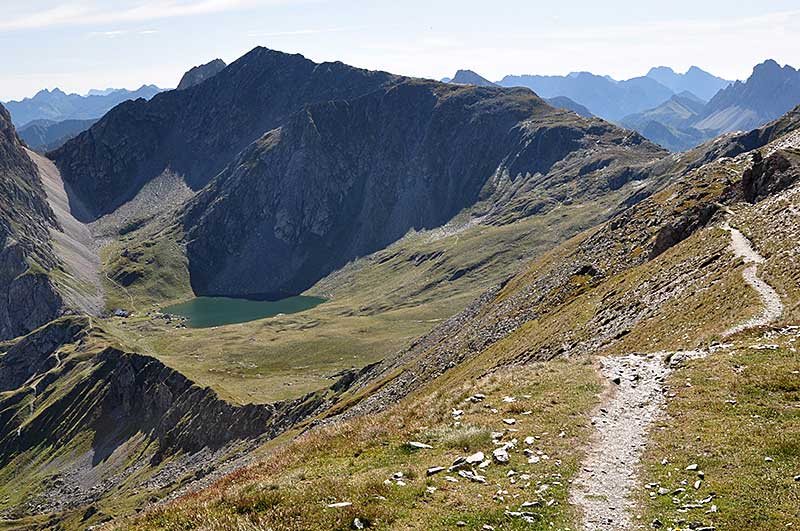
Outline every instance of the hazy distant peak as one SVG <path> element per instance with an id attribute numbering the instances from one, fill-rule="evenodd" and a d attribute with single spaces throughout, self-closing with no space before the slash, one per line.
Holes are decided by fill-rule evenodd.
<path id="1" fill-rule="evenodd" d="M 228 66 L 222 59 L 215 59 L 207 63 L 194 67 L 185 73 L 178 85 L 177 90 L 184 90 L 190 87 L 201 83 L 214 76 Z"/>
<path id="2" fill-rule="evenodd" d="M 464 84 L 488 87 L 491 86 L 497 86 L 496 84 L 490 81 L 471 70 L 463 69 L 457 71 L 457 72 L 450 82 L 457 84 Z"/>

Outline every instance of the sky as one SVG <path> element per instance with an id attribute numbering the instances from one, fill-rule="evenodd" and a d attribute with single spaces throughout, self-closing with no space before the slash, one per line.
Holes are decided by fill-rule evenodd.
<path id="1" fill-rule="evenodd" d="M 655 2 L 651 0 L 572 0 L 559 2 L 532 0 L 391 0 L 26 0 L 0 0 L 0 50 L 0 101 L 23 98 L 47 87 L 85 94 L 90 88 L 132 88 L 151 83 L 167 88 L 175 87 L 186 69 L 218 57 L 230 63 L 257 45 L 300 54 L 318 62 L 339 60 L 355 66 L 435 79 L 453 75 L 458 68 L 469 68 L 495 81 L 507 74 L 562 74 L 584 70 L 624 79 L 645 74 L 651 66 L 667 65 L 681 72 L 694 64 L 726 79 L 747 79 L 754 65 L 768 58 L 800 67 L 800 5 L 797 0 L 675 0 Z"/>

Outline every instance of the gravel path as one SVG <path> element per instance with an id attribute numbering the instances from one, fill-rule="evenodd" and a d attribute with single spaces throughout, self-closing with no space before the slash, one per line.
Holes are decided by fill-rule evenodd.
<path id="1" fill-rule="evenodd" d="M 637 484 L 636 469 L 646 442 L 648 428 L 660 413 L 665 402 L 664 381 L 673 368 L 686 360 L 707 356 L 706 351 L 688 351 L 675 353 L 657 353 L 644 356 L 635 354 L 622 357 L 602 358 L 602 374 L 612 382 L 610 396 L 592 422 L 596 429 L 594 439 L 581 469 L 572 486 L 570 502 L 583 512 L 583 531 L 628 531 L 633 528 L 632 511 L 634 503 L 629 496 Z M 728 330 L 726 336 L 751 328 L 766 325 L 778 319 L 783 312 L 783 305 L 777 292 L 758 276 L 758 266 L 766 260 L 754 250 L 750 242 L 741 232 L 725 224 L 724 228 L 730 233 L 732 251 L 749 265 L 743 273 L 744 280 L 758 292 L 764 304 L 761 314 Z"/>
<path id="2" fill-rule="evenodd" d="M 731 246 L 736 256 L 742 258 L 746 264 L 750 264 L 743 272 L 744 281 L 757 291 L 762 300 L 764 307 L 760 314 L 727 330 L 724 335 L 729 336 L 751 328 L 767 325 L 775 321 L 782 315 L 784 308 L 779 295 L 772 287 L 758 277 L 758 265 L 764 263 L 765 259 L 753 248 L 751 242 L 739 231 L 726 224 L 722 227 L 731 233 Z"/>

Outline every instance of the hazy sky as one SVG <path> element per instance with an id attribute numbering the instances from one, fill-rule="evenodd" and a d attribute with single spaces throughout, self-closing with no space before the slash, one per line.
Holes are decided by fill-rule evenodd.
<path id="1" fill-rule="evenodd" d="M 755 64 L 767 58 L 800 66 L 800 7 L 797 0 L 675 0 L 655 2 L 648 0 L 569 0 L 560 2 L 531 0 L 472 1 L 402 0 L 39 0 L 0 0 L 0 48 L 3 52 L 0 73 L 0 100 L 16 99 L 52 87 L 82 93 L 91 88 L 136 87 L 147 82 L 173 88 L 188 67 L 219 57 L 230 62 L 257 45 L 303 54 L 316 61 L 337 60 L 363 67 L 433 78 L 451 76 L 457 68 L 471 68 L 494 81 L 509 73 L 563 74 L 580 69 L 621 78 L 643 75 L 652 65 L 667 65 L 682 71 L 694 64 L 727 78 L 746 78 Z"/>

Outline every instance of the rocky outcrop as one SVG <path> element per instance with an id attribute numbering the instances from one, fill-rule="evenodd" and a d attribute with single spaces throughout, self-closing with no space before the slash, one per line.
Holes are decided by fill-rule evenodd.
<path id="1" fill-rule="evenodd" d="M 47 201 L 36 167 L 21 145 L 6 109 L 0 106 L 0 339 L 12 338 L 30 331 L 55 317 L 61 311 L 62 301 L 49 279 L 48 272 L 59 263 L 52 247 L 49 230 L 57 228 L 56 218 Z"/>
<path id="2" fill-rule="evenodd" d="M 185 73 L 181 79 L 176 90 L 184 90 L 195 85 L 199 84 L 212 77 L 224 69 L 227 65 L 222 59 L 215 59 L 208 63 L 194 67 Z"/>
<path id="3" fill-rule="evenodd" d="M 371 92 L 396 78 L 392 75 L 353 68 L 340 63 L 317 64 L 299 55 L 290 55 L 257 47 L 205 82 L 185 90 L 164 92 L 149 100 L 129 101 L 113 109 L 91 128 L 49 155 L 56 162 L 66 182 L 90 210 L 88 217 L 95 218 L 113 211 L 134 196 L 148 182 L 168 170 L 180 176 L 195 190 L 202 188 L 244 148 L 308 104 L 353 98 Z"/>
<path id="4" fill-rule="evenodd" d="M 449 85 L 430 81 L 404 80 L 356 99 L 309 106 L 253 144 L 188 205 L 183 216 L 192 285 L 196 293 L 258 297 L 299 293 L 352 259 L 375 251 L 402 237 L 409 230 L 439 227 L 467 208 L 500 225 L 552 207 L 568 197 L 576 202 L 646 177 L 645 165 L 665 153 L 641 138 L 599 120 L 584 120 L 572 113 L 554 109 L 528 90 Z"/>
<path id="5" fill-rule="evenodd" d="M 779 151 L 765 158 L 758 151 L 753 154 L 752 166 L 744 172 L 741 185 L 745 200 L 754 203 L 766 197 L 777 193 L 789 187 L 800 179 L 800 155 Z"/>

